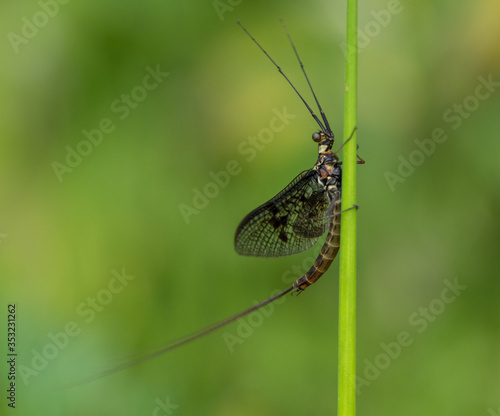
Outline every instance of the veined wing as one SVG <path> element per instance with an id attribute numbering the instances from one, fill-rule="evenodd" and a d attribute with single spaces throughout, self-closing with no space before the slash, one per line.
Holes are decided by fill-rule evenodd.
<path id="1" fill-rule="evenodd" d="M 299 253 L 311 247 L 326 230 L 327 226 L 325 215 L 330 204 L 327 194 L 317 180 L 317 172 L 313 170 L 308 170 L 299 174 L 292 182 L 273 198 L 248 214 L 239 225 L 235 237 L 235 249 L 239 254 L 263 257 L 279 257 Z"/>

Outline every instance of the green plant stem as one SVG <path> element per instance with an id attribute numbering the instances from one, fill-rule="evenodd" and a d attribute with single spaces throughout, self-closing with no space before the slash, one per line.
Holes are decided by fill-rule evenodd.
<path id="1" fill-rule="evenodd" d="M 338 416 L 354 416 L 356 412 L 356 272 L 356 224 L 357 210 L 353 209 L 343 213 L 341 219 L 341 239 L 339 297 L 339 317 L 338 382 Z M 346 62 L 345 93 L 344 135 L 345 141 L 353 133 L 352 137 L 343 149 L 342 194 L 342 210 L 348 209 L 356 204 L 356 155 L 357 149 L 355 128 L 356 124 L 357 100 L 357 0 L 347 0 Z"/>

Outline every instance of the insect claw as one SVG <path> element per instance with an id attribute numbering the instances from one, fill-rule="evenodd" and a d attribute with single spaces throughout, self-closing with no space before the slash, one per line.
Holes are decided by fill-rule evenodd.
<path id="1" fill-rule="evenodd" d="M 300 286 L 297 286 L 291 293 L 292 295 L 297 296 L 301 294 L 305 289 L 301 289 Z"/>
<path id="2" fill-rule="evenodd" d="M 336 213 L 326 216 L 326 218 L 333 218 L 337 216 L 339 216 L 343 213 L 352 209 L 356 209 L 357 210 L 359 209 L 359 205 L 354 204 L 352 207 L 346 209 Z"/>

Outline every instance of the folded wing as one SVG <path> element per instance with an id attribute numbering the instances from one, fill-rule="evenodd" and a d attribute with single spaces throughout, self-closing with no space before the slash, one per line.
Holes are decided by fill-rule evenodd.
<path id="1" fill-rule="evenodd" d="M 236 232 L 235 239 L 235 248 L 238 253 L 244 255 L 264 257 L 280 257 L 298 253 L 304 251 L 313 246 L 319 237 L 326 231 L 327 225 L 325 218 L 330 202 L 326 192 L 321 184 L 317 180 L 317 170 L 308 170 L 299 174 L 292 182 L 273 198 L 251 212 L 242 220 Z"/>

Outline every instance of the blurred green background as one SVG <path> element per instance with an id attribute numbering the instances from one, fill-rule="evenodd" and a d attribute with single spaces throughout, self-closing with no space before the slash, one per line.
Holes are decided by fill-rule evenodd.
<path id="1" fill-rule="evenodd" d="M 160 2 L 105 1 L 96 3 L 7 0 L 0 7 L 2 64 L 0 68 L 1 117 L 0 189 L 1 331 L 6 334 L 7 304 L 16 303 L 18 363 L 16 415 L 319 415 L 336 413 L 338 274 L 337 261 L 322 280 L 298 298 L 286 297 L 283 303 L 241 323 L 149 362 L 72 389 L 55 389 L 126 361 L 128 354 L 157 346 L 237 312 L 285 287 L 309 267 L 320 245 L 300 255 L 277 259 L 244 258 L 233 252 L 233 235 L 240 220 L 315 162 L 317 147 L 309 137 L 318 128 L 290 87 L 235 23 L 240 18 L 311 102 L 307 87 L 278 19 L 284 18 L 338 138 L 342 136 L 345 2 L 210 1 Z M 358 404 L 359 415 L 494 415 L 500 408 L 499 210 L 500 4 L 496 1 L 400 1 L 360 3 L 359 107 L 358 142 L 366 165 L 359 167 Z M 274 112 L 285 110 L 296 117 L 266 139 Z M 101 127 L 108 129 L 98 144 L 86 147 L 84 132 Z M 7 390 L 6 337 L 2 335 L 1 391 Z M 211 174 L 227 170 L 228 163 L 237 163 L 237 174 L 219 175 L 223 184 L 213 187 Z M 433 130 L 442 129 L 447 141 L 431 144 Z M 186 217 L 181 211 L 195 202 L 206 206 Z M 155 81 L 145 77 L 151 69 L 170 74 Z M 112 271 L 132 276 L 120 284 Z M 205 190 L 211 195 L 206 201 L 192 199 Z M 445 288 L 455 282 L 459 285 L 458 296 Z M 259 132 L 267 143 L 250 144 Z M 77 150 L 85 156 L 67 156 Z"/>

